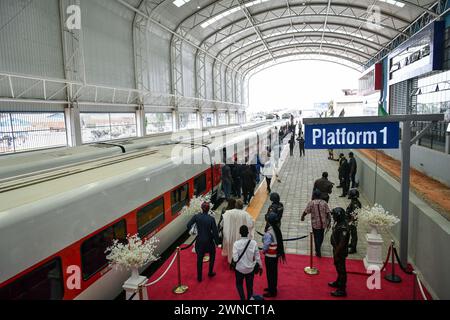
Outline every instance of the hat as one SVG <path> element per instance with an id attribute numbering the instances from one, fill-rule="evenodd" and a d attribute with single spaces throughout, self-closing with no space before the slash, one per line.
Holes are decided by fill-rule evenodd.
<path id="1" fill-rule="evenodd" d="M 208 212 L 210 209 L 210 204 L 207 202 L 203 202 L 201 206 L 202 211 L 204 212 Z"/>

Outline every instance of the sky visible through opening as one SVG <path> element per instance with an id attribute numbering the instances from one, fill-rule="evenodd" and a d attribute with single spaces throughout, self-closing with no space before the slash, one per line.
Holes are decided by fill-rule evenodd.
<path id="1" fill-rule="evenodd" d="M 328 102 L 336 98 L 344 96 L 342 89 L 358 89 L 358 79 L 360 75 L 357 71 L 334 63 L 317 61 L 294 61 L 277 65 L 260 72 L 252 77 L 249 84 L 249 106 L 248 113 L 267 112 L 277 109 L 312 109 L 315 103 L 321 103 Z"/>

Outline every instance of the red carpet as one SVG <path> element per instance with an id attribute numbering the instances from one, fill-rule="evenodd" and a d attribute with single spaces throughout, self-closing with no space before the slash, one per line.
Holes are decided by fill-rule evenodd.
<path id="1" fill-rule="evenodd" d="M 309 256 L 287 255 L 287 263 L 279 265 L 278 292 L 277 300 L 318 300 L 339 299 L 362 300 L 413 300 L 413 292 L 414 276 L 403 273 L 397 266 L 398 274 L 402 279 L 402 283 L 390 283 L 383 278 L 386 272 L 382 273 L 381 290 L 369 290 L 366 285 L 367 276 L 362 275 L 348 274 L 347 289 L 348 296 L 344 298 L 335 298 L 330 295 L 332 289 L 326 283 L 336 280 L 336 274 L 332 258 L 315 258 L 314 263 L 321 273 L 314 276 L 306 275 L 303 270 L 309 263 Z M 172 293 L 172 289 L 177 285 L 177 267 L 176 262 L 164 278 L 155 285 L 148 287 L 148 296 L 150 300 L 235 300 L 239 299 L 235 284 L 235 277 L 233 272 L 229 269 L 226 258 L 221 256 L 221 252 L 218 248 L 216 255 L 216 261 L 214 269 L 217 274 L 214 278 L 207 278 L 208 263 L 203 264 L 203 282 L 198 283 L 196 279 L 196 255 L 190 249 L 182 251 L 181 262 L 182 284 L 189 286 L 187 293 L 179 295 Z M 347 259 L 347 272 L 366 272 L 362 261 Z M 261 276 L 255 276 L 254 294 L 262 294 L 264 289 L 267 285 L 265 274 Z M 150 280 L 157 279 L 170 263 L 169 259 L 162 267 Z M 417 299 L 422 298 L 417 288 L 416 295 Z"/>

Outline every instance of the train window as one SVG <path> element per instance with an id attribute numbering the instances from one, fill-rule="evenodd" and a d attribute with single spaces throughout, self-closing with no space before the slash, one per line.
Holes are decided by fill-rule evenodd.
<path id="1" fill-rule="evenodd" d="M 107 262 L 105 251 L 112 243 L 115 238 L 123 242 L 126 238 L 127 233 L 126 228 L 126 220 L 122 220 L 107 229 L 101 231 L 95 235 L 83 242 L 81 246 L 81 257 L 83 278 L 85 281 L 108 265 L 108 260 Z"/>
<path id="2" fill-rule="evenodd" d="M 140 237 L 144 237 L 153 231 L 159 226 L 164 223 L 165 219 L 164 214 L 164 200 L 162 197 L 157 200 L 140 209 L 137 213 L 137 217 L 138 233 Z"/>
<path id="3" fill-rule="evenodd" d="M 171 192 L 171 203 L 172 215 L 176 214 L 188 203 L 189 199 L 188 185 L 186 182 L 186 184 L 176 189 Z"/>
<path id="4" fill-rule="evenodd" d="M 206 191 L 207 184 L 206 179 L 206 173 L 204 173 L 194 179 L 194 192 L 195 196 L 198 196 L 202 194 Z"/>
<path id="5" fill-rule="evenodd" d="M 35 269 L 18 279 L 0 289 L 0 300 L 61 300 L 64 294 L 64 290 L 61 263 L 61 259 L 58 257 Z"/>

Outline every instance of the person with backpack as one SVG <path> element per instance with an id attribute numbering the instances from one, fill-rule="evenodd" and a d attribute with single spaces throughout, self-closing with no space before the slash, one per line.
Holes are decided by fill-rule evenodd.
<path id="1" fill-rule="evenodd" d="M 301 221 L 305 221 L 305 216 L 309 214 L 311 215 L 311 224 L 313 232 L 315 246 L 316 256 L 320 258 L 321 256 L 321 248 L 324 238 L 325 230 L 329 228 L 331 223 L 331 212 L 329 208 L 328 204 L 325 200 L 321 199 L 321 194 L 319 190 L 315 190 L 313 193 L 313 198 L 308 204 L 301 217 Z"/>
<path id="2" fill-rule="evenodd" d="M 234 243 L 233 248 L 233 258 L 236 280 L 236 287 L 241 300 L 245 300 L 243 284 L 245 278 L 247 293 L 247 300 L 250 300 L 253 296 L 253 282 L 255 273 L 262 274 L 262 263 L 257 242 L 249 238 L 249 230 L 246 225 L 242 225 L 239 230 L 241 238 Z"/>

